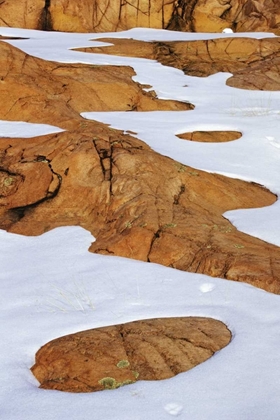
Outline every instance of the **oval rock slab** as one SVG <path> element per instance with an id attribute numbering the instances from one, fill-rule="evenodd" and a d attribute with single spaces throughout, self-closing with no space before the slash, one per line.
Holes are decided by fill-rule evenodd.
<path id="1" fill-rule="evenodd" d="M 141 380 L 157 380 L 166 379 L 188 370 L 205 361 L 228 344 L 231 339 L 231 334 L 227 327 L 221 322 L 210 318 L 187 317 L 181 318 L 166 318 L 143 320 L 112 326 L 93 329 L 65 336 L 51 341 L 42 347 L 36 354 L 36 361 L 31 370 L 40 383 L 40 388 L 72 392 L 91 392 L 106 389 L 112 389 Z"/>
<path id="2" fill-rule="evenodd" d="M 183 140 L 195 141 L 198 142 L 215 143 L 226 142 L 236 140 L 242 137 L 242 133 L 241 133 L 237 131 L 196 131 L 192 132 L 187 132 L 175 135 L 179 138 Z"/>

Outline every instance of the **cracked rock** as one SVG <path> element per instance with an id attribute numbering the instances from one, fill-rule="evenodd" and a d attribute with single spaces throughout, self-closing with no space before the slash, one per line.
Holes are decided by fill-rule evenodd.
<path id="1" fill-rule="evenodd" d="M 191 109 L 190 104 L 173 101 L 161 101 L 143 92 L 139 85 L 131 81 L 132 69 L 46 62 L 27 55 L 9 45 L 0 42 L 0 71 L 3 81 L 0 85 L 0 119 L 19 120 L 56 125 L 68 131 L 27 139 L 0 138 L 0 227 L 11 232 L 28 235 L 38 235 L 59 226 L 79 225 L 89 230 L 97 240 L 90 247 L 91 252 L 135 258 L 139 260 L 158 263 L 186 271 L 197 272 L 232 280 L 244 281 L 274 293 L 280 293 L 280 265 L 279 248 L 238 231 L 222 214 L 228 210 L 266 206 L 275 202 L 276 197 L 262 186 L 196 170 L 157 153 L 144 143 L 136 138 L 97 122 L 84 120 L 79 113 L 86 110 L 131 110 L 131 106 L 138 110 L 165 109 Z"/>
<path id="2" fill-rule="evenodd" d="M 21 0 L 20 2 L 0 1 L 0 26 L 8 26 L 70 32 L 111 32 L 125 30 L 137 27 L 146 27 L 179 31 L 202 32 L 221 32 L 226 28 L 230 28 L 235 32 L 273 32 L 279 35 L 280 21 L 279 0 L 152 0 L 125 1 L 119 0 L 85 0 L 78 2 L 74 0 Z"/>
<path id="3" fill-rule="evenodd" d="M 216 352 L 227 346 L 231 339 L 231 334 L 227 327 L 222 322 L 209 318 L 187 317 L 185 318 L 160 318 L 133 322 L 112 326 L 93 329 L 61 337 L 51 341 L 42 347 L 36 354 L 35 364 L 31 369 L 40 384 L 40 388 L 72 392 L 90 392 L 117 388 L 121 386 L 130 384 L 138 380 L 158 380 L 170 378 L 178 374 L 189 370 L 208 359 Z"/>
<path id="4" fill-rule="evenodd" d="M 89 48 L 80 48 L 76 50 L 91 53 L 98 53 L 154 59 L 165 65 L 177 68 L 183 70 L 185 74 L 198 77 L 205 77 L 220 72 L 226 72 L 234 74 L 226 80 L 226 84 L 230 86 L 243 89 L 258 90 L 280 90 L 280 75 L 279 71 L 280 55 L 280 38 L 265 38 L 261 39 L 245 38 L 228 38 L 211 40 L 160 42 L 149 43 L 127 39 L 100 38 L 102 41 L 111 43 L 114 45 L 109 47 Z"/>

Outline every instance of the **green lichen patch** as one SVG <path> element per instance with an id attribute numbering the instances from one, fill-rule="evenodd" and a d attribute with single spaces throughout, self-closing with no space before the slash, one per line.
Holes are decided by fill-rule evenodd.
<path id="1" fill-rule="evenodd" d="M 114 378 L 110 377 L 105 377 L 98 381 L 100 385 L 101 385 L 105 388 L 103 389 L 115 389 L 117 386 L 117 382 Z"/>
<path id="2" fill-rule="evenodd" d="M 136 380 L 139 376 L 139 372 L 135 371 L 132 371 L 133 376 L 134 374 L 134 376 Z"/>
<path id="3" fill-rule="evenodd" d="M 117 365 L 118 368 L 125 368 L 129 366 L 130 364 L 128 360 L 122 360 L 118 362 Z"/>
<path id="4" fill-rule="evenodd" d="M 123 386 L 126 385 L 134 383 L 136 381 L 129 379 L 127 379 L 122 382 L 118 382 L 114 379 L 116 378 L 109 377 L 105 377 L 100 380 L 97 382 L 105 388 L 103 389 L 115 389 Z"/>
<path id="5" fill-rule="evenodd" d="M 7 187 L 13 184 L 15 180 L 14 179 L 13 177 L 8 177 L 6 178 L 5 178 L 3 183 L 5 187 Z"/>

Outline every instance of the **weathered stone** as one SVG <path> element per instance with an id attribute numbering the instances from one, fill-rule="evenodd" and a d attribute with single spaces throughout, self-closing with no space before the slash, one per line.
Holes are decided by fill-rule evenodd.
<path id="1" fill-rule="evenodd" d="M 265 31 L 274 32 L 275 34 L 280 35 L 280 14 L 279 1 L 277 0 L 240 0 L 231 2 L 231 7 L 227 10 L 226 19 L 232 23 L 231 25 L 235 32 L 252 32 L 256 31 L 260 32 Z"/>
<path id="2" fill-rule="evenodd" d="M 108 389 L 114 389 L 134 382 L 138 380 L 158 380 L 170 378 L 178 374 L 189 370 L 210 358 L 213 354 L 226 346 L 231 341 L 231 333 L 222 322 L 209 318 L 189 317 L 185 318 L 163 318 L 138 321 L 112 326 L 93 329 L 65 336 L 51 341 L 42 347 L 36 354 L 36 361 L 31 370 L 40 383 L 40 388 L 72 392 L 90 392 Z"/>
<path id="3" fill-rule="evenodd" d="M 71 32 L 111 32 L 129 29 L 136 27 L 144 27 L 182 31 L 201 32 L 220 32 L 229 26 L 235 32 L 269 31 L 279 34 L 280 28 L 280 12 L 278 0 L 160 0 L 133 0 L 129 1 L 115 0 L 85 0 L 78 2 L 74 0 L 21 0 L 19 4 L 8 0 L 0 2 L 0 26 L 7 26 Z"/>
<path id="4" fill-rule="evenodd" d="M 187 42 L 168 42 L 155 44 L 155 58 L 163 64 L 182 69 L 187 75 L 204 77 L 219 72 L 228 72 L 234 75 L 227 80 L 227 85 L 234 87 L 246 89 L 271 90 L 280 90 L 279 64 L 280 58 L 280 38 L 274 38 L 254 39 L 244 38 L 229 38 L 225 39 L 205 40 Z"/>
<path id="5" fill-rule="evenodd" d="M 236 140 L 240 138 L 241 138 L 242 134 L 240 132 L 232 131 L 196 131 L 194 132 L 188 132 L 180 134 L 177 134 L 177 137 L 181 139 L 186 140 L 200 142 L 214 143 L 217 142 L 226 142 Z"/>
<path id="6" fill-rule="evenodd" d="M 109 128 L 104 124 L 84 120 L 78 113 L 93 110 L 169 109 L 189 109 L 189 104 L 171 101 L 159 101 L 150 94 L 142 92 L 141 86 L 131 81 L 132 70 L 119 67 L 100 67 L 76 64 L 60 64 L 48 62 L 31 57 L 0 41 L 0 92 L 2 99 L 0 106 L 0 118 L 54 124 L 69 131 L 27 139 L 2 138 L 0 153 L 1 164 L 0 183 L 0 227 L 19 234 L 38 235 L 58 226 L 79 225 L 89 230 L 97 238 L 90 248 L 93 252 L 123 256 L 162 264 L 183 270 L 202 273 L 250 283 L 276 293 L 280 293 L 280 267 L 279 248 L 237 231 L 222 215 L 225 211 L 240 208 L 259 207 L 272 204 L 276 199 L 274 195 L 258 185 L 203 172 L 183 165 L 153 151 L 144 143 L 131 136 Z M 124 88 L 121 93 L 116 86 Z"/>
<path id="7" fill-rule="evenodd" d="M 77 2 L 73 0 L 51 0 L 51 4 L 49 10 L 51 17 L 53 30 L 76 32 L 92 32 L 117 31 L 124 30 L 135 27 L 149 27 L 161 29 L 167 25 L 173 9 L 173 2 L 169 0 L 155 0 L 152 2 L 145 0 L 141 0 L 126 2 L 114 0 L 94 0 L 86 0 L 82 2 Z"/>
<path id="8" fill-rule="evenodd" d="M 44 29 L 42 26 L 41 20 L 43 17 L 46 0 L 23 0 L 17 1 L 9 0 L 7 1 L 0 1 L 0 26 L 9 27 L 23 28 L 38 29 Z"/>
<path id="9" fill-rule="evenodd" d="M 93 110 L 130 111 L 137 110 L 141 111 L 156 110 L 181 110 L 194 109 L 191 104 L 172 100 L 168 101 L 157 99 L 152 92 L 145 92 L 138 83 L 132 81 L 131 77 L 135 74 L 132 68 L 117 66 L 100 66 L 77 64 L 61 64 L 45 61 L 28 55 L 8 44 L 0 41 L 0 93 L 2 100 L 0 104 L 0 117 L 7 120 L 16 120 L 20 119 L 26 121 L 57 124 L 63 128 L 71 128 L 78 122 L 84 121 L 79 113 Z"/>
<path id="10" fill-rule="evenodd" d="M 280 90 L 280 72 L 279 68 L 280 56 L 280 38 L 274 38 L 255 39 L 249 38 L 224 38 L 212 40 L 185 41 L 175 42 L 160 42 L 148 43 L 125 39 L 119 39 L 103 38 L 99 40 L 110 42 L 114 46 L 94 48 L 82 48 L 77 50 L 92 53 L 101 53 L 124 56 L 128 56 L 155 59 L 165 65 L 171 66 L 182 70 L 188 75 L 192 76 L 205 77 L 218 72 L 228 72 L 234 74 L 225 82 L 230 86 L 244 89 L 257 90 Z"/>
<path id="11" fill-rule="evenodd" d="M 70 225 L 80 225 L 91 231 L 96 238 L 91 247 L 92 252 L 124 256 L 158 263 L 188 271 L 199 272 L 216 276 L 249 282 L 276 293 L 280 292 L 279 278 L 280 262 L 278 248 L 237 231 L 222 215 L 225 211 L 238 208 L 255 207 L 272 204 L 275 200 L 274 196 L 260 186 L 193 169 L 154 152 L 142 142 L 128 135 L 124 135 L 97 123 L 89 122 L 72 131 L 39 137 L 27 140 L 13 139 L 1 139 L 2 151 L 2 167 L 9 174 L 22 180 L 15 192 L 0 198 L 0 226 L 12 232 L 30 235 L 37 235 L 57 226 Z M 37 166 L 41 171 L 44 166 L 47 176 L 53 175 L 53 189 L 48 180 L 45 185 L 45 195 L 38 198 L 39 190 L 34 189 L 33 174 Z M 29 198 L 23 203 L 26 190 Z M 43 156 L 47 162 L 39 161 Z"/>

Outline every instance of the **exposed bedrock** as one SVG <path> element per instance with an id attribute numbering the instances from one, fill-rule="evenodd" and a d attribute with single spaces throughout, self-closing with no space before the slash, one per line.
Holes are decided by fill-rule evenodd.
<path id="1" fill-rule="evenodd" d="M 222 215 L 227 210 L 271 205 L 277 198 L 261 186 L 193 169 L 155 152 L 142 141 L 100 123 L 84 120 L 79 112 L 94 110 L 163 110 L 192 109 L 191 104 L 172 101 L 160 101 L 153 94 L 144 92 L 139 85 L 131 81 L 133 72 L 130 68 L 51 63 L 31 57 L 0 41 L 0 118 L 6 120 L 22 120 L 56 125 L 69 131 L 27 139 L 0 138 L 0 227 L 9 231 L 29 235 L 38 235 L 59 226 L 79 225 L 89 230 L 97 238 L 91 247 L 91 252 L 123 256 L 157 263 L 187 271 L 203 273 L 224 278 L 248 282 L 271 292 L 280 293 L 280 263 L 279 248 L 237 231 Z"/>
<path id="2" fill-rule="evenodd" d="M 242 137 L 242 133 L 235 131 L 196 131 L 192 132 L 186 132 L 181 134 L 177 134 L 177 137 L 183 140 L 198 142 L 213 143 L 219 143 L 231 141 L 238 139 Z"/>
<path id="3" fill-rule="evenodd" d="M 224 278 L 247 282 L 276 293 L 280 293 L 280 263 L 279 248 L 237 231 L 222 215 L 226 210 L 271 205 L 276 197 L 260 186 L 193 169 L 153 151 L 144 143 L 132 137 L 110 129 L 100 123 L 86 122 L 72 131 L 29 139 L 1 139 L 1 167 L 0 226 L 8 231 L 28 235 L 39 235 L 55 227 L 67 225 L 79 225 L 91 231 L 96 238 L 91 247 L 91 251 L 108 255 L 117 255 L 157 263 L 187 271 L 203 273 Z"/>
<path id="4" fill-rule="evenodd" d="M 21 0 L 20 2 L 10 1 L 0 1 L 0 26 L 6 26 L 72 32 L 108 32 L 124 30 L 136 27 L 144 27 L 182 31 L 201 32 L 220 32 L 225 28 L 230 27 L 236 32 L 268 31 L 280 34 L 280 12 L 278 0 L 166 0 L 133 0 L 129 1 L 117 0 Z"/>
<path id="5" fill-rule="evenodd" d="M 91 53 L 102 53 L 115 55 L 148 58 L 155 59 L 165 65 L 177 68 L 183 70 L 185 74 L 192 76 L 205 77 L 218 72 L 228 72 L 234 75 L 227 80 L 227 85 L 238 88 L 254 90 L 280 90 L 280 38 L 274 38 L 255 39 L 249 38 L 223 38 L 212 40 L 184 41 L 176 42 L 145 42 L 128 39 L 122 39 L 102 38 L 101 40 L 112 43 L 114 46 L 103 47 L 81 48 L 76 50 Z"/>
<path id="6" fill-rule="evenodd" d="M 62 128 L 72 128 L 85 119 L 80 116 L 80 112 L 93 111 L 140 111 L 163 110 L 188 110 L 194 108 L 192 104 L 171 100 L 161 100 L 157 98 L 154 92 L 145 92 L 140 85 L 131 79 L 136 74 L 131 67 L 73 64 L 65 64 L 46 61 L 28 55 L 8 44 L 0 41 L 0 94 L 2 99 L 0 103 L 0 118 L 7 120 L 19 120 L 53 124 L 57 124 Z"/>

